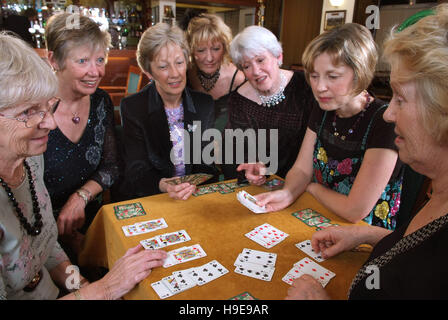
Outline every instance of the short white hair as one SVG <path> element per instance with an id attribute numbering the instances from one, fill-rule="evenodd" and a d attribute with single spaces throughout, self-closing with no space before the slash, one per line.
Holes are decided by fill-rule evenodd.
<path id="1" fill-rule="evenodd" d="M 41 59 L 34 49 L 22 40 L 6 32 L 0 32 L 0 110 L 1 110 L 27 103 L 33 103 L 43 99 L 49 99 L 57 93 L 58 87 L 58 81 L 48 64 Z"/>
<path id="2" fill-rule="evenodd" d="M 230 45 L 230 54 L 234 64 L 241 69 L 242 60 L 244 56 L 251 58 L 264 52 L 267 51 L 277 58 L 283 53 L 282 46 L 273 33 L 269 30 L 260 26 L 248 26 L 234 38 Z"/>

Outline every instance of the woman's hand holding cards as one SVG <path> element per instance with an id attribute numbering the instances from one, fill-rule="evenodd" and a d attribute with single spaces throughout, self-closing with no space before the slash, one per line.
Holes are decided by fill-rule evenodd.
<path id="1" fill-rule="evenodd" d="M 265 206 L 267 212 L 278 211 L 283 209 L 287 207 L 293 203 L 295 199 L 294 199 L 292 194 L 290 193 L 288 189 L 281 189 L 274 191 L 260 194 L 255 197 L 257 201 L 257 205 L 261 206 Z"/>
<path id="2" fill-rule="evenodd" d="M 343 252 L 351 250 L 363 243 L 362 239 L 356 235 L 360 234 L 358 231 L 360 227 L 358 226 L 336 226 L 334 227 L 329 227 L 314 233 L 311 240 L 311 244 L 314 251 L 318 253 L 320 252 L 322 257 L 325 259 L 327 259 L 337 255 Z"/>
<path id="3" fill-rule="evenodd" d="M 307 274 L 305 274 L 299 278 L 295 279 L 290 287 L 287 292 L 287 296 L 284 300 L 329 300 L 330 298 L 320 283 L 313 277 Z"/>
<path id="4" fill-rule="evenodd" d="M 168 180 L 171 180 L 171 178 L 167 179 L 168 178 L 162 178 L 159 183 L 159 188 L 162 192 L 166 192 L 172 198 L 176 200 L 186 200 L 195 192 L 196 188 L 197 187 L 193 184 L 186 182 L 179 184 L 174 185 L 174 184 L 167 183 Z"/>

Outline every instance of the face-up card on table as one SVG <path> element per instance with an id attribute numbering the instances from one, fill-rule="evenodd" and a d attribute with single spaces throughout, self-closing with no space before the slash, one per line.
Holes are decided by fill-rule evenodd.
<path id="1" fill-rule="evenodd" d="M 191 240 L 191 238 L 185 230 L 182 230 L 178 231 L 164 234 L 157 236 L 161 243 L 165 246 L 173 245 Z"/>
<path id="2" fill-rule="evenodd" d="M 275 253 L 266 252 L 252 249 L 244 248 L 241 254 L 240 253 L 241 259 L 242 259 L 246 262 L 250 262 L 259 264 L 264 265 L 268 265 L 275 266 L 276 261 L 277 257 L 277 254 Z"/>
<path id="3" fill-rule="evenodd" d="M 163 266 L 166 268 L 177 264 L 182 263 L 201 258 L 206 256 L 205 252 L 199 244 L 187 247 L 183 247 L 179 249 L 173 250 L 168 252 L 168 256 L 165 260 Z"/>
<path id="4" fill-rule="evenodd" d="M 244 265 L 242 266 L 236 266 L 234 272 L 239 274 L 266 281 L 271 281 L 273 275 L 275 271 L 275 268 L 267 269 L 263 269 L 255 267 L 252 265 Z"/>
<path id="5" fill-rule="evenodd" d="M 336 274 L 333 272 L 321 266 L 307 257 L 295 263 L 294 266 L 298 267 L 300 272 L 313 276 L 315 279 L 321 283 L 324 288 L 328 283 Z"/>
<path id="6" fill-rule="evenodd" d="M 152 283 L 151 286 L 161 299 L 164 299 L 170 297 L 174 295 L 162 281 L 159 281 Z"/>
<path id="7" fill-rule="evenodd" d="M 248 292 L 247 291 L 231 298 L 228 300 L 258 300 Z"/>
<path id="8" fill-rule="evenodd" d="M 316 253 L 312 247 L 311 244 L 311 240 L 306 240 L 299 243 L 295 244 L 296 247 L 301 250 L 305 253 L 311 257 L 315 260 L 319 262 L 322 262 L 326 260 L 322 257 L 321 253 Z"/>
<path id="9" fill-rule="evenodd" d="M 229 272 L 228 270 L 217 261 L 215 260 L 214 260 L 210 262 L 199 267 L 195 268 L 196 273 L 198 276 L 198 284 L 201 285 L 205 284 L 218 278 Z"/>
<path id="10" fill-rule="evenodd" d="M 132 225 L 122 226 L 123 231 L 126 236 L 130 236 L 142 234 L 146 233 L 165 228 L 169 227 L 168 226 L 163 218 L 162 218 L 154 220 L 139 222 Z"/>
<path id="11" fill-rule="evenodd" d="M 140 202 L 136 202 L 136 203 L 125 204 L 119 205 L 114 206 L 114 212 L 117 219 L 119 220 L 140 216 L 146 215 L 146 213 L 142 206 Z"/>

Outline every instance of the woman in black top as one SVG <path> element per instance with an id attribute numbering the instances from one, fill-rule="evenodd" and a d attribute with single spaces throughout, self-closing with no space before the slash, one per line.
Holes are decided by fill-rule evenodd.
<path id="1" fill-rule="evenodd" d="M 215 120 L 214 127 L 222 131 L 227 122 L 227 101 L 230 93 L 236 90 L 244 83 L 245 79 L 244 74 L 230 61 L 229 50 L 229 46 L 232 39 L 232 33 L 229 27 L 218 16 L 211 14 L 202 14 L 190 20 L 186 33 L 191 52 L 192 65 L 188 72 L 188 81 L 191 88 L 197 91 L 209 94 L 213 97 L 215 108 Z"/>
<path id="2" fill-rule="evenodd" d="M 66 13 L 53 15 L 49 20 L 46 29 L 46 41 L 49 61 L 58 78 L 59 86 L 57 95 L 61 100 L 54 116 L 57 126 L 49 135 L 48 148 L 44 155 L 45 167 L 44 179 L 52 200 L 54 213 L 62 243 L 66 250 L 72 249 L 76 255 L 82 238 L 77 230 L 81 228 L 85 231 L 101 205 L 101 200 L 98 196 L 102 191 L 110 188 L 119 175 L 113 116 L 113 105 L 108 94 L 97 87 L 105 73 L 105 68 L 110 42 L 110 35 L 100 30 L 99 26 L 89 18 Z M 75 29 L 66 21 L 74 21 L 78 24 Z"/>
<path id="3" fill-rule="evenodd" d="M 371 256 L 355 277 L 348 294 L 350 299 L 448 299 L 446 270 L 448 266 L 448 258 L 446 251 L 448 236 L 448 127 L 447 119 L 448 109 L 448 85 L 444 76 L 448 73 L 447 33 L 448 29 L 448 4 L 441 4 L 432 13 L 400 32 L 393 32 L 385 43 L 384 48 L 385 55 L 391 65 L 391 85 L 394 97 L 384 115 L 385 120 L 395 124 L 395 131 L 398 135 L 395 140 L 401 160 L 432 180 L 432 194 L 430 199 L 419 212 L 406 223 L 394 232 L 382 228 L 366 226 L 332 227 L 314 234 L 312 240 L 314 250 L 322 253 L 323 258 L 329 258 L 365 243 L 375 246 Z M 326 299 L 330 298 L 320 284 L 308 275 L 295 280 L 288 292 L 288 299 Z"/>

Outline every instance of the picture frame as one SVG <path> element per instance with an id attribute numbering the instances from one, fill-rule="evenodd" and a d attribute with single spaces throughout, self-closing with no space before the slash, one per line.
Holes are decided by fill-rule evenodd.
<path id="1" fill-rule="evenodd" d="M 334 11 L 326 11 L 325 14 L 324 27 L 324 31 L 330 30 L 338 26 L 345 24 L 346 20 L 346 10 L 338 10 Z"/>

